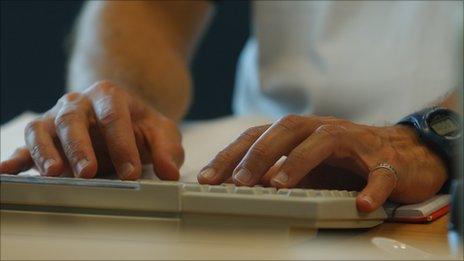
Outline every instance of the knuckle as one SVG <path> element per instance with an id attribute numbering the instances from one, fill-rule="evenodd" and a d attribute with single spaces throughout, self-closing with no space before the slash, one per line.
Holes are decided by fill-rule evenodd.
<path id="1" fill-rule="evenodd" d="M 182 137 L 182 135 L 177 124 L 172 120 L 168 118 L 163 116 L 163 118 L 161 118 L 161 123 L 164 128 L 175 135 L 180 141 Z M 156 130 L 157 128 L 157 127 L 152 120 L 149 124 L 152 128 L 152 129 Z"/>
<path id="2" fill-rule="evenodd" d="M 163 117 L 162 120 L 163 124 L 167 127 L 165 128 L 172 129 L 177 129 L 177 124 L 173 121 L 170 119 L 166 117 Z"/>
<path id="3" fill-rule="evenodd" d="M 249 158 L 253 158 L 261 160 L 263 160 L 267 159 L 268 155 L 268 153 L 266 149 L 262 144 L 261 146 L 258 142 L 258 144 L 256 144 L 250 149 L 249 154 Z"/>
<path id="4" fill-rule="evenodd" d="M 350 121 L 345 119 L 341 119 L 331 115 L 327 116 L 321 116 L 313 117 L 321 123 L 321 125 L 325 123 L 335 124 L 339 124 L 342 125 L 347 123 L 351 123 Z"/>
<path id="5" fill-rule="evenodd" d="M 61 100 L 66 103 L 67 102 L 74 102 L 80 99 L 83 96 L 80 93 L 76 92 L 71 92 L 69 93 L 68 93 L 62 96 Z"/>
<path id="6" fill-rule="evenodd" d="M 13 155 L 18 155 L 24 153 L 25 149 L 24 147 L 18 147 L 18 149 L 17 147 L 13 153 Z"/>
<path id="7" fill-rule="evenodd" d="M 43 122 L 40 120 L 36 119 L 28 123 L 25 128 L 25 134 L 26 136 L 34 132 L 37 132 L 42 126 Z"/>
<path id="8" fill-rule="evenodd" d="M 79 118 L 78 112 L 77 112 L 75 108 L 71 108 L 70 107 L 66 108 L 63 108 L 58 114 L 55 118 L 54 123 L 57 128 L 62 128 L 60 127 L 68 126 L 74 121 L 78 120 Z"/>
<path id="9" fill-rule="evenodd" d="M 85 157 L 85 154 L 82 149 L 82 144 L 80 141 L 74 140 L 69 140 L 63 144 L 63 150 L 68 157 L 69 159 L 77 161 L 77 160 Z"/>
<path id="10" fill-rule="evenodd" d="M 320 126 L 326 124 L 326 120 L 322 117 L 316 116 L 311 116 L 307 118 L 312 124 L 312 126 L 317 126 L 315 127 Z"/>
<path id="11" fill-rule="evenodd" d="M 251 127 L 246 130 L 240 135 L 239 139 L 242 139 L 246 141 L 253 141 L 258 137 L 261 135 L 263 128 L 262 126 L 254 126 L 256 127 Z"/>
<path id="12" fill-rule="evenodd" d="M 276 123 L 276 125 L 284 129 L 291 131 L 301 127 L 301 126 L 303 122 L 303 117 L 298 115 L 290 114 L 292 115 L 287 115 L 279 119 Z"/>
<path id="13" fill-rule="evenodd" d="M 103 127 L 105 127 L 119 120 L 122 115 L 118 112 L 123 104 L 121 100 L 117 99 L 114 95 L 110 94 L 106 94 L 101 97 L 95 101 L 94 107 L 94 111 L 96 116 Z"/>
<path id="14" fill-rule="evenodd" d="M 400 162 L 404 161 L 401 159 L 403 158 L 401 154 L 400 153 L 399 154 L 397 149 L 390 145 L 389 145 L 382 148 L 381 153 L 383 159 L 388 162 Z"/>
<path id="15" fill-rule="evenodd" d="M 294 152 L 293 150 L 289 156 L 289 159 L 290 157 L 292 161 L 297 162 L 305 162 L 307 160 L 307 156 L 308 152 L 303 149 L 295 149 Z"/>
<path id="16" fill-rule="evenodd" d="M 315 131 L 315 133 L 321 133 L 330 135 L 332 137 L 337 139 L 346 134 L 347 130 L 347 129 L 339 125 L 329 124 L 322 124 L 322 125 L 318 127 Z"/>
<path id="17" fill-rule="evenodd" d="M 103 104 L 97 111 L 97 116 L 100 122 L 103 127 L 106 127 L 113 124 L 118 121 L 121 117 L 119 113 L 110 105 L 106 104 Z"/>
<path id="18" fill-rule="evenodd" d="M 325 116 L 321 117 L 323 119 L 327 121 L 335 121 L 339 119 L 334 116 L 330 115 L 329 116 Z"/>
<path id="19" fill-rule="evenodd" d="M 54 116 L 55 114 L 53 113 L 57 111 L 56 106 L 56 104 L 53 108 L 43 113 L 42 118 L 42 119 L 46 120 L 44 119 L 50 119 L 54 118 Z"/>
<path id="20" fill-rule="evenodd" d="M 230 148 L 226 148 L 226 149 L 221 150 L 215 157 L 213 161 L 219 165 L 223 165 L 229 162 L 233 161 L 234 153 Z"/>
<path id="21" fill-rule="evenodd" d="M 38 160 L 42 159 L 43 155 L 45 152 L 46 145 L 41 143 L 34 143 L 30 148 L 30 153 L 31 157 L 37 160 Z"/>
<path id="22" fill-rule="evenodd" d="M 108 80 L 102 80 L 95 83 L 89 88 L 91 92 L 106 93 L 112 93 L 118 90 L 117 89 L 115 85 L 115 84 Z"/>

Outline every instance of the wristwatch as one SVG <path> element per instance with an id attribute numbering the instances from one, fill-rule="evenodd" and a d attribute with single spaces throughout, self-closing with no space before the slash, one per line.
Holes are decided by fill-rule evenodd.
<path id="1" fill-rule="evenodd" d="M 454 176 L 454 162 L 457 156 L 457 147 L 462 137 L 462 116 L 449 109 L 435 106 L 437 107 L 427 108 L 407 116 L 400 120 L 398 124 L 411 126 L 416 132 L 422 141 L 433 151 L 442 158 L 447 166 L 450 178 Z"/>

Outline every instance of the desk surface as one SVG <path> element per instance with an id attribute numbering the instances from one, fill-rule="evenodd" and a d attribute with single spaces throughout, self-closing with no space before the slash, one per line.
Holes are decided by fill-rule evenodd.
<path id="1" fill-rule="evenodd" d="M 305 229 L 267 228 L 256 228 L 246 224 L 242 227 L 224 225 L 220 227 L 198 227 L 186 224 L 179 219 L 170 219 L 70 214 L 7 211 L 3 210 L 1 214 L 1 259 L 177 259 L 321 259 L 433 259 L 462 259 L 462 252 L 457 255 L 452 252 L 450 239 L 447 235 L 447 215 L 432 223 L 426 224 L 412 224 L 386 223 L 367 230 L 329 230 L 317 231 Z"/>

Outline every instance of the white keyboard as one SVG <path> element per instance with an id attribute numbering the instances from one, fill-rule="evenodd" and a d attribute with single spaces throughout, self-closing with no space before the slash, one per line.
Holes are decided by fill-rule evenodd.
<path id="1" fill-rule="evenodd" d="M 368 214 L 358 212 L 355 203 L 356 192 L 349 191 L 300 189 L 279 189 L 264 187 L 238 187 L 230 184 L 216 185 L 203 185 L 188 183 L 146 180 L 136 181 L 127 181 L 96 179 L 34 177 L 7 175 L 0 175 L 1 187 L 1 208 L 21 210 L 47 209 L 53 211 L 74 211 L 86 213 L 115 213 L 125 215 L 138 215 L 158 217 L 178 217 L 197 215 L 218 217 L 223 216 L 235 216 L 285 220 L 291 225 L 301 227 L 324 228 L 358 228 L 371 227 L 382 223 L 387 217 L 383 208 Z"/>

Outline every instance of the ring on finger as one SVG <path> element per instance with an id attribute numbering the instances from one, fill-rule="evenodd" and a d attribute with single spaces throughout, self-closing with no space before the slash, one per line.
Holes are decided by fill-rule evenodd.
<path id="1" fill-rule="evenodd" d="M 397 183 L 398 183 L 399 177 L 398 173 L 394 166 L 386 162 L 384 162 L 377 164 L 375 167 L 374 166 L 370 172 L 370 175 L 376 171 L 376 170 L 381 169 L 387 170 L 387 172 L 381 172 L 384 173 L 392 173 L 395 179 L 395 188 Z"/>

